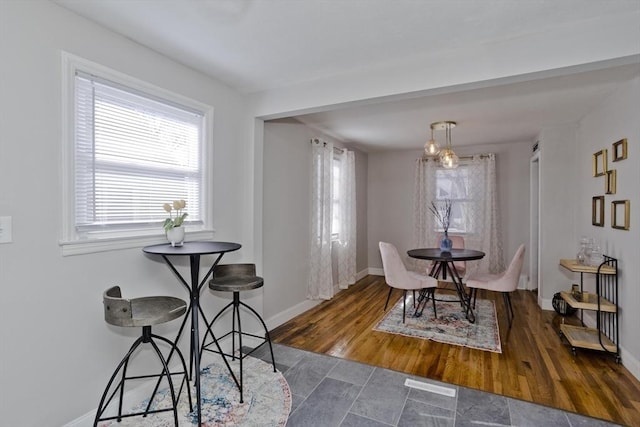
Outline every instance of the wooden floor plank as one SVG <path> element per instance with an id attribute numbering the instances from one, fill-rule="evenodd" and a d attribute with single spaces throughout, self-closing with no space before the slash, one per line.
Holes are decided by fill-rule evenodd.
<path id="1" fill-rule="evenodd" d="M 326 301 L 271 331 L 273 341 L 298 348 L 374 365 L 449 383 L 482 390 L 611 421 L 628 426 L 640 426 L 640 382 L 610 356 L 599 352 L 580 351 L 574 356 L 568 343 L 558 335 L 561 321 L 575 322 L 575 319 L 564 319 L 554 312 L 542 311 L 537 305 L 537 294 L 527 291 L 516 291 L 511 298 L 516 314 L 512 328 L 508 328 L 501 298 L 479 292 L 479 298 L 495 299 L 503 353 L 499 354 L 421 339 L 374 331 L 373 327 L 384 317 L 383 309 L 389 289 L 381 276 L 367 276 L 350 288 L 341 292 L 332 301 Z M 401 291 L 394 290 L 389 307 L 401 297 Z"/>

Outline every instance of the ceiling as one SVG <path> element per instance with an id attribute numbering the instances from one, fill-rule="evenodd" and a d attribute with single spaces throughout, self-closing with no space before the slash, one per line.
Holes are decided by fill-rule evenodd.
<path id="1" fill-rule="evenodd" d="M 487 44 L 552 30 L 563 26 L 640 12 L 640 0 L 541 0 L 519 1 L 491 0 L 303 0 L 54 0 L 54 2 L 175 60 L 209 75 L 244 93 L 271 91 L 346 74 L 363 73 L 389 63 L 470 46 L 481 48 Z M 429 137 L 429 121 L 453 120 L 459 123 L 452 133 L 454 145 L 533 141 L 541 129 L 577 121 L 594 108 L 622 82 L 640 74 L 640 64 L 636 63 L 554 77 L 468 90 L 453 90 L 438 94 L 334 109 L 295 117 L 313 128 L 366 151 L 420 148 Z"/>

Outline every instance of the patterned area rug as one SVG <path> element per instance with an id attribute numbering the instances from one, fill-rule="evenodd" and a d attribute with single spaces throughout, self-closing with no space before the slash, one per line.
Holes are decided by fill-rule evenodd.
<path id="1" fill-rule="evenodd" d="M 282 426 L 286 424 L 291 407 L 291 393 L 287 382 L 279 371 L 274 373 L 272 364 L 248 356 L 243 362 L 244 384 L 244 403 L 239 403 L 239 391 L 222 360 L 201 369 L 202 426 L 208 427 L 217 426 Z M 100 427 L 157 427 L 174 426 L 173 412 L 164 412 L 141 417 L 123 418 L 121 422 L 113 421 L 99 423 Z M 189 411 L 187 393 L 183 391 L 179 403 L 178 416 L 179 426 L 197 426 L 196 411 Z M 153 408 L 170 407 L 170 393 L 168 388 L 160 391 L 154 400 Z M 148 399 L 132 409 L 131 413 L 140 411 L 147 405 Z M 237 362 L 229 362 L 237 374 L 238 370 Z M 195 388 L 192 386 L 192 398 L 195 406 Z"/>
<path id="2" fill-rule="evenodd" d="M 439 342 L 499 353 L 501 353 L 501 345 L 494 301 L 477 299 L 475 312 L 476 322 L 472 324 L 466 318 L 459 301 L 436 301 L 436 307 L 438 318 L 434 319 L 433 305 L 430 300 L 420 317 L 414 317 L 413 300 L 408 294 L 405 324 L 402 323 L 402 317 L 403 307 L 401 298 L 395 305 L 374 328 L 374 330 L 407 336 L 433 340 Z M 446 299 L 446 296 L 436 295 L 437 299 Z"/>

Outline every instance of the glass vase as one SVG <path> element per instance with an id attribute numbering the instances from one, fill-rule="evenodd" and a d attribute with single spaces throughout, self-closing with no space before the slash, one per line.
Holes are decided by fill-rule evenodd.
<path id="1" fill-rule="evenodd" d="M 589 243 L 589 239 L 585 237 L 582 237 L 580 241 L 580 247 L 578 252 L 576 256 L 577 264 L 582 265 L 588 264 L 587 255 L 587 248 Z"/>
<path id="2" fill-rule="evenodd" d="M 600 246 L 596 245 L 597 246 L 594 246 L 590 255 L 589 261 L 589 265 L 596 267 L 603 263 L 604 261 L 604 257 L 602 252 Z"/>
<path id="3" fill-rule="evenodd" d="M 448 238 L 448 234 L 446 231 L 440 241 L 440 248 L 441 252 L 450 252 L 452 248 L 452 240 Z"/>

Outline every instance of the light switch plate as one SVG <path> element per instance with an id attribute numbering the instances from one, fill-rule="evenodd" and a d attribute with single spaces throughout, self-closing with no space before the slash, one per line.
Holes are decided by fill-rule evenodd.
<path id="1" fill-rule="evenodd" d="M 12 243 L 12 216 L 0 216 L 0 243 Z"/>

